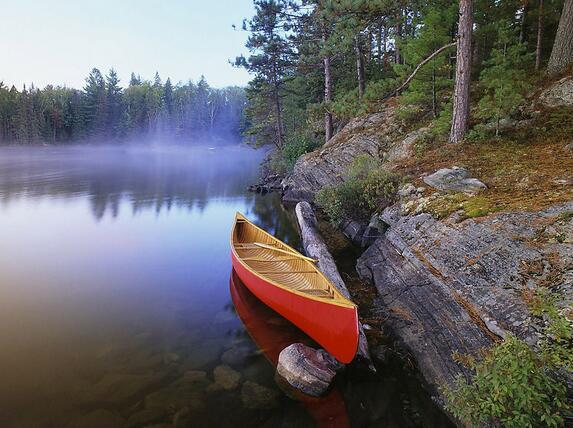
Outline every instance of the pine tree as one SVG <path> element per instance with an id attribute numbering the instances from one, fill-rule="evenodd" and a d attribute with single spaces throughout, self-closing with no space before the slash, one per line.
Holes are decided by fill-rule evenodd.
<path id="1" fill-rule="evenodd" d="M 527 79 L 528 71 L 531 67 L 532 54 L 527 53 L 526 45 L 519 42 L 519 38 L 505 22 L 498 22 L 497 46 L 492 50 L 490 58 L 486 62 L 486 68 L 481 72 L 479 82 L 481 87 L 485 90 L 485 94 L 480 100 L 478 106 L 478 117 L 487 120 L 493 120 L 495 124 L 495 135 L 499 136 L 501 119 L 506 117 L 524 101 L 526 92 L 531 88 Z"/>
<path id="2" fill-rule="evenodd" d="M 252 54 L 248 59 L 242 56 L 236 59 L 235 65 L 243 67 L 255 75 L 254 84 L 250 86 L 249 93 L 251 99 L 261 107 L 265 105 L 272 106 L 272 110 L 262 114 L 259 118 L 274 122 L 275 132 L 274 141 L 277 147 L 282 148 L 284 144 L 284 128 L 282 100 L 286 77 L 290 74 L 293 61 L 294 52 L 291 45 L 288 34 L 291 29 L 290 17 L 285 12 L 288 7 L 293 7 L 293 3 L 286 0 L 254 0 L 256 14 L 248 23 L 244 22 L 244 28 L 252 32 L 247 42 L 247 47 Z M 260 102 L 266 98 L 269 103 Z"/>
<path id="3" fill-rule="evenodd" d="M 106 102 L 107 98 L 105 81 L 100 71 L 94 67 L 86 79 L 86 85 L 84 88 L 84 115 L 87 128 L 91 135 L 98 137 L 104 134 L 107 118 L 107 109 Z"/>
<path id="4" fill-rule="evenodd" d="M 108 130 L 108 135 L 112 137 L 117 136 L 119 129 L 119 124 L 122 113 L 122 90 L 119 84 L 120 81 L 116 71 L 112 68 L 110 69 L 106 78 L 106 100 L 107 120 L 106 126 Z"/>
<path id="5" fill-rule="evenodd" d="M 453 84 L 451 77 L 451 68 L 448 56 L 444 53 L 435 57 L 419 71 L 413 79 L 401 98 L 400 103 L 404 106 L 403 111 L 408 115 L 417 114 L 421 112 L 430 112 L 435 119 L 441 111 L 445 103 L 449 102 L 449 98 Z M 451 41 L 451 28 L 455 21 L 456 10 L 455 5 L 446 6 L 440 2 L 429 7 L 424 12 L 424 16 L 419 33 L 403 46 L 402 53 L 404 64 L 394 65 L 398 76 L 403 80 L 412 72 L 413 68 L 434 52 Z"/>

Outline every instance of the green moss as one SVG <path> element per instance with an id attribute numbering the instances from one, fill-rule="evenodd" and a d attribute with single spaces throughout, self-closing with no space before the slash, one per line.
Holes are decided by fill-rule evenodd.
<path id="1" fill-rule="evenodd" d="M 564 212 L 559 214 L 558 219 L 560 221 L 567 222 L 573 219 L 573 211 L 566 211 Z"/>
<path id="2" fill-rule="evenodd" d="M 493 204 L 488 198 L 481 196 L 474 196 L 469 199 L 463 203 L 463 209 L 466 217 L 470 218 L 481 217 L 499 211 L 504 207 Z"/>

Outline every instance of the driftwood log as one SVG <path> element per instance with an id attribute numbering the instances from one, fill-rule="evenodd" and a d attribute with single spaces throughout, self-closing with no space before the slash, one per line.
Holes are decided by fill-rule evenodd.
<path id="1" fill-rule="evenodd" d="M 308 202 L 304 201 L 297 204 L 295 210 L 298 223 L 301 231 L 301 235 L 305 251 L 308 256 L 318 260 L 317 266 L 338 290 L 341 294 L 350 299 L 350 294 L 339 272 L 334 259 L 328 249 L 318 230 L 316 217 L 313 209 Z M 376 371 L 371 358 L 365 334 L 361 323 L 359 323 L 359 332 L 360 334 L 357 355 L 371 371 Z"/>

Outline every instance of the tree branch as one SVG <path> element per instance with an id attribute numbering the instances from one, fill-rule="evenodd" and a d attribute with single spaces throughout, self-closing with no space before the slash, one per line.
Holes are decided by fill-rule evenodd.
<path id="1" fill-rule="evenodd" d="M 384 99 L 387 99 L 397 94 L 404 89 L 405 89 L 421 68 L 435 57 L 447 49 L 456 45 L 456 42 L 452 42 L 440 48 L 434 52 L 421 62 L 401 85 L 393 91 L 387 95 Z"/>

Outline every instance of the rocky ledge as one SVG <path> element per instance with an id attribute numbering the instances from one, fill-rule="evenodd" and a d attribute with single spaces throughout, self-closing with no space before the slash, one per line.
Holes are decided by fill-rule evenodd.
<path id="1" fill-rule="evenodd" d="M 573 219 L 564 220 L 573 210 L 572 202 L 539 212 L 517 212 L 494 215 L 480 220 L 451 221 L 438 221 L 428 214 L 401 216 L 399 204 L 387 209 L 378 217 L 388 226 L 384 234 L 365 251 L 358 261 L 357 269 L 360 276 L 376 285 L 387 319 L 386 324 L 415 358 L 426 380 L 438 390 L 439 386 L 450 384 L 458 374 L 468 374 L 456 355 L 476 355 L 480 349 L 491 345 L 509 332 L 522 338 L 534 347 L 540 337 L 541 321 L 532 317 L 524 298 L 524 293 L 550 283 L 561 291 L 563 308 L 569 307 L 573 301 Z"/>

